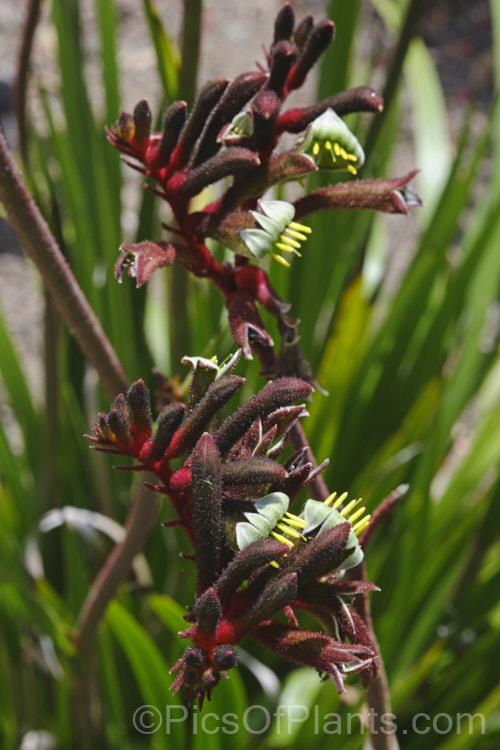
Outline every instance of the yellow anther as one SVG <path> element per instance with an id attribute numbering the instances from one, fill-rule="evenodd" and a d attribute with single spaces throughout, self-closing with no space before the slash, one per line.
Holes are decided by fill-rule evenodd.
<path id="1" fill-rule="evenodd" d="M 353 526 L 353 530 L 356 535 L 359 536 L 369 524 L 371 517 L 370 515 L 369 515 L 359 521 Z"/>
<path id="2" fill-rule="evenodd" d="M 279 523 L 280 524 L 277 524 L 276 528 L 292 537 L 298 539 L 302 538 L 302 535 L 295 530 L 283 524 Z"/>
<path id="3" fill-rule="evenodd" d="M 271 253 L 272 257 L 278 262 L 287 268 L 290 268 L 290 263 L 276 253 Z M 279 245 L 276 246 L 279 248 Z"/>
<path id="4" fill-rule="evenodd" d="M 332 143 L 329 141 L 325 141 L 324 146 L 325 149 L 331 151 L 332 149 Z"/>
<path id="5" fill-rule="evenodd" d="M 347 153 L 346 151 L 346 157 L 345 157 L 348 161 L 352 161 L 356 162 L 357 161 L 357 157 L 353 154 Z"/>
<path id="6" fill-rule="evenodd" d="M 279 569 L 279 566 L 277 562 L 275 561 L 270 561 L 270 563 L 269 564 L 274 567 L 274 568 Z"/>
<path id="7" fill-rule="evenodd" d="M 352 524 L 360 518 L 366 510 L 366 508 L 365 507 L 361 507 L 356 510 L 348 519 Z"/>
<path id="8" fill-rule="evenodd" d="M 303 233 L 309 234 L 312 232 L 312 228 L 293 221 L 288 224 L 288 228 L 289 227 L 300 232 L 305 232 Z"/>
<path id="9" fill-rule="evenodd" d="M 307 240 L 307 236 L 304 234 L 294 230 L 289 227 L 287 227 L 285 231 L 290 236 L 302 241 L 302 242 Z"/>
<path id="10" fill-rule="evenodd" d="M 348 492 L 343 492 L 337 499 L 332 507 L 336 509 L 342 504 L 347 497 L 348 496 Z"/>
<path id="11" fill-rule="evenodd" d="M 294 547 L 293 542 L 292 542 L 282 535 L 272 530 L 271 534 L 276 540 L 289 546 L 290 547 Z"/>
<path id="12" fill-rule="evenodd" d="M 313 145 L 312 152 L 313 150 L 313 155 L 316 156 L 319 154 L 320 150 L 320 146 L 319 142 L 315 142 Z"/>
<path id="13" fill-rule="evenodd" d="M 337 494 L 336 492 L 333 492 L 325 499 L 324 504 L 326 505 L 330 505 L 334 500 Z"/>
<path id="14" fill-rule="evenodd" d="M 294 248 L 298 249 L 301 247 L 300 243 L 290 237 L 289 237 L 285 234 L 281 234 L 278 239 Z"/>
<path id="15" fill-rule="evenodd" d="M 286 244 L 277 242 L 275 245 L 276 248 L 288 253 L 292 252 L 298 256 L 298 257 L 302 257 L 300 253 L 295 249 Z M 288 262 L 286 262 L 288 267 L 289 266 Z"/>
<path id="16" fill-rule="evenodd" d="M 337 157 L 341 156 L 341 148 L 340 146 L 336 141 L 333 146 L 334 152 Z"/>
<path id="17" fill-rule="evenodd" d="M 297 528 L 303 529 L 308 525 L 306 521 L 294 515 L 287 512 L 284 517 L 286 519 L 286 523 Z"/>
<path id="18" fill-rule="evenodd" d="M 340 514 L 345 517 L 347 517 L 347 516 L 351 510 L 355 507 L 358 502 L 358 500 L 351 500 L 340 512 Z"/>
<path id="19" fill-rule="evenodd" d="M 342 146 L 340 149 L 341 156 L 347 161 L 349 156 L 345 149 Z"/>
<path id="20" fill-rule="evenodd" d="M 347 169 L 354 175 L 358 174 L 357 173 L 357 170 L 351 165 L 353 164 L 347 164 Z"/>

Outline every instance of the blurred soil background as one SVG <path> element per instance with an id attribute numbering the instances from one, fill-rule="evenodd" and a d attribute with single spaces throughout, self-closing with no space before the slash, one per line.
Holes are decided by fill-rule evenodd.
<path id="1" fill-rule="evenodd" d="M 490 16 L 488 0 L 434 0 L 429 2 L 420 24 L 420 34 L 430 49 L 443 84 L 452 135 L 456 135 L 467 106 L 472 102 L 476 105 L 480 124 L 491 103 L 493 86 Z M 274 17 L 283 0 L 254 0 L 250 3 L 236 3 L 231 0 L 210 0 L 204 3 L 203 32 L 199 83 L 216 76 L 232 77 L 253 67 L 256 61 L 263 61 L 262 43 L 270 43 Z M 42 295 L 36 274 L 24 259 L 22 249 L 11 226 L 0 216 L 0 305 L 18 346 L 35 398 L 41 400 L 43 392 L 41 358 L 43 342 L 42 327 Z M 118 0 L 118 64 L 120 69 L 124 110 L 131 111 L 139 99 L 148 98 L 154 111 L 160 100 L 160 83 L 155 68 L 155 55 L 145 21 L 142 3 L 132 0 Z M 17 140 L 16 127 L 10 104 L 27 3 L 0 0 L 0 102 L 2 125 L 12 148 L 16 150 Z M 50 22 L 50 4 L 45 1 L 36 34 L 32 58 L 31 93 L 39 86 L 56 96 L 60 77 L 56 66 L 56 37 Z M 99 81 L 98 42 L 95 32 L 95 3 L 91 0 L 81 0 L 87 74 L 97 109 L 102 105 L 102 92 Z M 366 20 L 361 54 L 373 54 L 374 49 L 381 63 L 388 62 L 392 41 L 370 3 L 366 1 L 364 11 Z M 157 0 L 157 8 L 171 38 L 179 41 L 182 7 L 182 0 Z M 393 168 L 394 174 L 402 174 L 415 164 L 411 140 L 411 122 L 402 134 L 401 159 Z M 300 0 L 293 2 L 297 17 L 310 13 L 318 20 L 326 15 L 324 0 Z M 407 239 L 405 253 L 396 239 L 398 254 L 393 263 L 393 273 L 397 276 L 411 249 Z M 31 95 L 29 110 L 31 120 L 38 118 L 36 97 Z M 306 104 L 304 97 L 312 97 L 315 82 L 311 79 L 308 91 L 300 91 L 302 104 Z M 408 225 L 401 230 L 408 235 Z"/>

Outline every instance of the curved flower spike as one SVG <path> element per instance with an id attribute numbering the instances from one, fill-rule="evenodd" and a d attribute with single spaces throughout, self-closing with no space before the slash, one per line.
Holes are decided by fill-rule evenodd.
<path id="1" fill-rule="evenodd" d="M 328 169 L 332 170 L 347 169 L 353 174 L 357 174 L 357 168 L 361 167 L 365 160 L 364 152 L 358 140 L 333 109 L 328 108 L 325 112 L 313 121 L 308 127 L 304 136 L 297 141 L 298 151 L 311 155 L 320 169 Z"/>
<path id="2" fill-rule="evenodd" d="M 276 251 L 293 253 L 300 257 L 302 256 L 298 251 L 301 246 L 300 242 L 306 241 L 308 235 L 312 230 L 308 227 L 293 221 L 295 210 L 293 205 L 285 201 L 274 200 L 276 201 L 258 201 L 259 211 L 250 211 L 257 224 L 262 228 L 244 229 L 238 233 L 252 255 L 259 259 L 263 258 L 268 254 L 283 265 L 290 268 L 290 263 Z"/>

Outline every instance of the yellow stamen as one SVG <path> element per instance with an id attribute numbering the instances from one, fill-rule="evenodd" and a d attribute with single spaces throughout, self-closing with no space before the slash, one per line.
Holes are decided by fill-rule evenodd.
<path id="1" fill-rule="evenodd" d="M 341 148 L 339 144 L 338 143 L 334 143 L 333 147 L 335 155 L 338 157 L 341 156 Z"/>
<path id="2" fill-rule="evenodd" d="M 293 542 L 292 542 L 282 535 L 272 530 L 271 534 L 276 540 L 289 546 L 290 547 L 294 547 Z"/>
<path id="3" fill-rule="evenodd" d="M 341 155 L 347 162 L 348 159 L 348 154 L 344 148 L 342 146 L 340 149 Z"/>
<path id="4" fill-rule="evenodd" d="M 316 141 L 313 145 L 312 152 L 313 150 L 313 155 L 316 156 L 319 154 L 320 148 L 320 144 L 317 142 Z"/>
<path id="5" fill-rule="evenodd" d="M 337 499 L 332 507 L 336 509 L 342 504 L 347 497 L 348 496 L 348 492 L 344 492 Z"/>
<path id="6" fill-rule="evenodd" d="M 346 157 L 345 157 L 348 161 L 352 161 L 356 162 L 357 161 L 357 157 L 353 154 L 349 153 L 346 153 Z"/>
<path id="7" fill-rule="evenodd" d="M 302 242 L 307 240 L 307 236 L 290 228 L 291 227 L 287 227 L 285 231 L 288 235 L 302 241 Z"/>
<path id="8" fill-rule="evenodd" d="M 275 247 L 283 251 L 284 252 L 288 252 L 288 253 L 292 252 L 298 256 L 296 257 L 302 257 L 300 253 L 295 249 L 283 243 L 275 242 Z"/>
<path id="9" fill-rule="evenodd" d="M 303 232 L 309 235 L 312 231 L 312 228 L 293 221 L 289 223 L 288 227 L 300 231 L 298 232 Z"/>
<path id="10" fill-rule="evenodd" d="M 279 569 L 279 566 L 277 562 L 275 561 L 271 561 L 269 564 L 274 567 L 274 568 Z"/>
<path id="11" fill-rule="evenodd" d="M 357 170 L 351 165 L 353 164 L 347 164 L 347 169 L 354 175 L 358 174 L 357 173 Z"/>
<path id="12" fill-rule="evenodd" d="M 297 528 L 303 529 L 307 526 L 307 522 L 305 520 L 291 514 L 287 512 L 284 517 L 286 518 L 286 523 Z"/>
<path id="13" fill-rule="evenodd" d="M 293 248 L 300 249 L 301 246 L 300 243 L 290 237 L 289 237 L 285 234 L 281 234 L 279 237 L 280 240 L 285 243 L 289 245 Z"/>
<path id="14" fill-rule="evenodd" d="M 355 507 L 358 502 L 358 500 L 351 500 L 340 512 L 340 514 L 345 517 L 347 517 L 347 516 L 351 510 Z"/>
<path id="15" fill-rule="evenodd" d="M 329 141 L 325 141 L 324 146 L 325 149 L 331 151 L 332 149 L 332 143 Z"/>
<path id="16" fill-rule="evenodd" d="M 357 509 L 348 519 L 353 525 L 356 520 L 360 518 L 366 510 L 365 506 L 358 509 Z"/>
<path id="17" fill-rule="evenodd" d="M 271 253 L 272 257 L 278 262 L 287 268 L 290 268 L 290 263 L 276 253 Z"/>
<path id="18" fill-rule="evenodd" d="M 325 505 L 329 505 L 332 503 L 335 498 L 337 494 L 336 492 L 332 492 L 325 500 L 324 503 Z"/>
<path id="19" fill-rule="evenodd" d="M 276 528 L 292 537 L 298 539 L 302 538 L 302 535 L 293 529 L 283 524 L 279 523 L 280 524 L 277 524 Z"/>
<path id="20" fill-rule="evenodd" d="M 368 526 L 371 519 L 371 515 L 369 515 L 359 521 L 353 526 L 353 530 L 356 535 L 359 536 L 362 532 Z"/>

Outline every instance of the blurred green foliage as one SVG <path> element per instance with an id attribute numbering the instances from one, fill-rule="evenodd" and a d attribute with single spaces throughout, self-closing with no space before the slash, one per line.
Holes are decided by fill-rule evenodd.
<path id="1" fill-rule="evenodd" d="M 375 626 L 389 675 L 402 748 L 488 749 L 500 743 L 498 667 L 500 564 L 500 361 L 498 355 L 498 298 L 500 287 L 500 113 L 495 105 L 479 136 L 467 117 L 457 143 L 450 138 L 441 86 L 427 48 L 416 38 L 409 46 L 400 87 L 411 101 L 418 184 L 426 205 L 421 214 L 396 220 L 419 227 L 408 266 L 395 289 L 384 284 L 388 239 L 396 224 L 371 213 L 340 211 L 313 217 L 313 233 L 302 259 L 289 272 L 275 265 L 271 280 L 301 322 L 302 345 L 329 397 L 315 394 L 304 427 L 318 459 L 331 458 L 325 477 L 330 488 L 364 497 L 370 509 L 401 481 L 410 482 L 409 494 L 375 539 L 368 557 L 368 576 L 383 589 L 372 597 Z M 105 616 L 89 678 L 90 710 L 81 697 L 82 677 L 73 657 L 72 633 L 81 604 L 120 530 L 130 504 L 132 475 L 113 472 L 107 457 L 90 452 L 82 436 L 106 401 L 70 335 L 57 324 L 47 325 L 46 406 L 34 403 L 10 333 L 0 317 L 0 374 L 3 391 L 22 433 L 22 450 L 17 450 L 0 422 L 0 733 L 2 748 L 16 748 L 27 731 L 52 732 L 58 748 L 89 747 L 96 732 L 99 747 L 124 750 L 139 748 L 319 747 L 325 740 L 322 717 L 331 712 L 360 711 L 364 697 L 354 679 L 346 702 L 309 670 L 295 669 L 255 648 L 214 692 L 209 711 L 239 716 L 239 733 L 196 731 L 197 713 L 167 730 L 167 714 L 182 717 L 181 700 L 171 695 L 169 670 L 181 653 L 182 605 L 190 603 L 194 571 L 177 553 L 189 551 L 183 538 L 156 525 L 142 557 Z M 153 364 L 176 371 L 169 354 L 172 321 L 158 297 L 111 278 L 122 233 L 122 171 L 117 155 L 105 141 L 104 126 L 115 121 L 121 102 L 115 36 L 118 2 L 97 0 L 105 113 L 95 114 L 84 75 L 78 0 L 53 0 L 52 19 L 57 34 L 64 128 L 54 116 L 54 103 L 40 90 L 48 132 L 30 134 L 28 177 L 32 191 L 129 374 L 149 381 Z M 371 80 L 357 58 L 364 11 L 359 2 L 331 2 L 330 15 L 337 23 L 337 38 L 321 67 L 320 96 Z M 232 342 L 222 323 L 222 299 L 207 284 L 190 279 L 187 312 L 191 325 L 185 353 L 226 356 Z M 401 174 L 394 151 L 401 134 L 402 104 L 396 96 L 361 177 Z M 177 96 L 178 54 L 151 1 L 143 4 L 167 101 Z M 395 46 L 408 3 L 380 0 L 375 5 Z M 159 236 L 159 222 L 153 197 L 144 192 L 136 240 Z M 134 728 L 134 711 L 145 703 L 160 709 L 163 729 L 147 735 Z M 355 721 L 352 734 L 344 730 L 331 739 L 346 750 L 362 747 L 364 739 Z M 500 9 L 492 2 L 495 75 L 500 82 Z M 456 731 L 456 713 L 484 714 L 485 732 L 476 718 L 475 731 Z M 449 734 L 432 730 L 432 716 L 447 712 L 455 722 Z M 298 704 L 311 712 L 306 722 L 286 707 L 285 718 L 271 719 L 276 707 Z M 248 376 L 247 393 L 259 381 L 256 364 L 241 364 L 238 373 Z M 419 734 L 411 722 L 416 713 L 429 714 L 429 733 Z M 354 123 L 361 139 L 370 118 L 361 117 Z M 248 714 L 246 727 L 240 722 L 247 706 L 266 707 Z"/>

